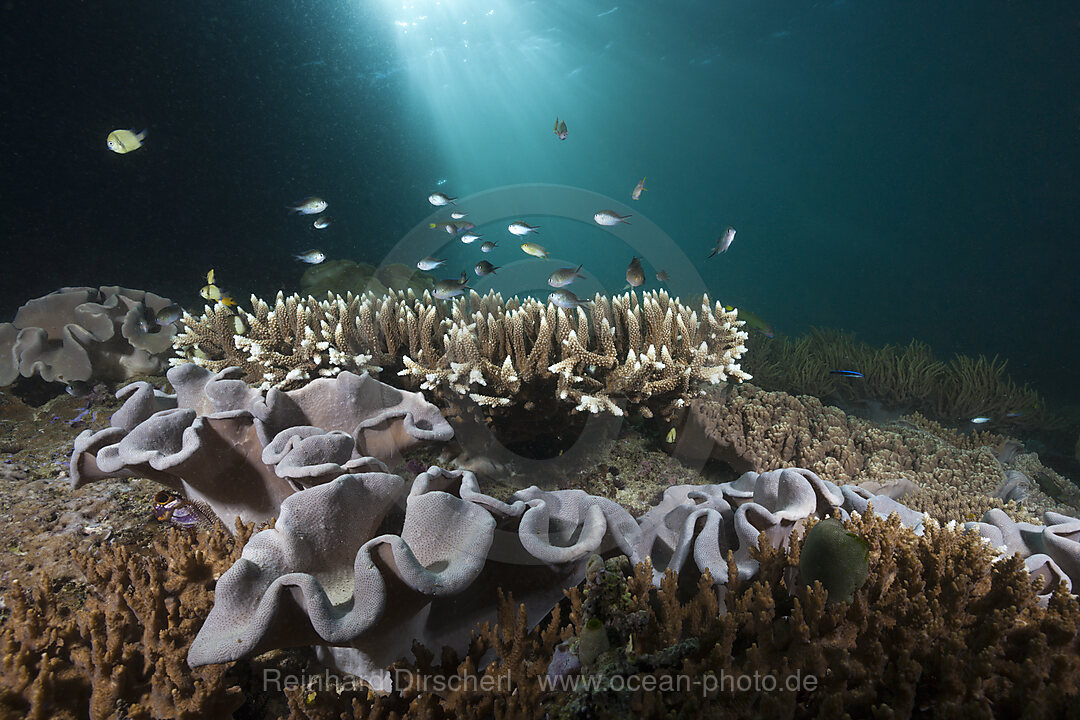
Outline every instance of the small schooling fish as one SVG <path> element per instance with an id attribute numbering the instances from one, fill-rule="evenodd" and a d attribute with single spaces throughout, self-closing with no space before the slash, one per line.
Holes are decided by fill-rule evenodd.
<path id="1" fill-rule="evenodd" d="M 482 237 L 482 235 L 471 232 L 465 232 L 460 235 L 459 238 L 463 244 L 470 244 L 474 242 Z"/>
<path id="2" fill-rule="evenodd" d="M 319 216 L 313 223 L 313 227 L 317 229 L 324 229 L 330 226 L 333 221 L 333 218 L 326 216 Z"/>
<path id="3" fill-rule="evenodd" d="M 556 288 L 560 288 L 568 286 L 577 279 L 586 279 L 581 273 L 582 264 L 575 268 L 561 268 L 552 273 L 549 277 L 547 281 L 549 285 Z"/>
<path id="4" fill-rule="evenodd" d="M 669 274 L 664 270 L 662 269 L 657 272 L 655 277 L 657 281 L 663 283 L 667 283 L 670 279 Z"/>
<path id="5" fill-rule="evenodd" d="M 92 386 L 85 381 L 77 380 L 73 380 L 68 382 L 64 390 L 70 395 L 77 398 L 86 397 L 90 395 L 92 391 Z"/>
<path id="6" fill-rule="evenodd" d="M 107 140 L 107 147 L 112 151 L 119 154 L 124 154 L 136 150 L 142 146 L 142 142 L 146 137 L 146 130 L 136 134 L 132 130 L 118 129 L 109 133 Z"/>
<path id="7" fill-rule="evenodd" d="M 439 267 L 447 262 L 445 259 L 438 259 L 428 256 L 417 262 L 418 269 L 425 271 L 429 271 Z"/>
<path id="8" fill-rule="evenodd" d="M 524 236 L 532 232 L 536 232 L 539 228 L 539 226 L 531 226 L 521 220 L 508 225 L 508 231 L 517 236 Z"/>
<path id="9" fill-rule="evenodd" d="M 707 257 L 707 259 L 712 257 L 716 254 L 726 252 L 732 243 L 734 239 L 736 232 L 734 228 L 729 226 L 724 233 L 724 234 L 717 239 L 716 245 L 711 253 Z"/>
<path id="10" fill-rule="evenodd" d="M 519 247 L 527 254 L 547 260 L 549 252 L 541 246 L 534 243 L 524 243 Z"/>
<path id="11" fill-rule="evenodd" d="M 439 207 L 440 206 L 452 205 L 457 198 L 450 197 L 443 193 L 437 192 L 429 195 L 428 200 L 431 205 Z"/>
<path id="12" fill-rule="evenodd" d="M 971 418 L 970 422 L 974 424 L 985 424 L 990 422 L 993 420 L 989 417 L 983 416 L 979 416 L 977 417 Z"/>
<path id="13" fill-rule="evenodd" d="M 295 205 L 287 206 L 293 213 L 308 215 L 320 214 L 327 209 L 328 205 L 327 201 L 315 196 L 309 196 Z"/>
<path id="14" fill-rule="evenodd" d="M 865 377 L 863 373 L 855 370 L 830 370 L 828 374 L 838 375 L 846 377 L 855 378 L 863 378 Z"/>
<path id="15" fill-rule="evenodd" d="M 626 278 L 628 283 L 633 287 L 638 287 L 645 283 L 645 275 L 639 259 L 636 255 L 631 261 L 626 272 Z"/>
<path id="16" fill-rule="evenodd" d="M 471 289 L 462 281 L 450 279 L 452 280 L 441 280 L 436 282 L 434 286 L 433 297 L 439 300 L 446 300 L 464 294 L 465 290 Z"/>
<path id="17" fill-rule="evenodd" d="M 594 214 L 593 218 L 596 223 L 603 226 L 613 226 L 620 223 L 630 224 L 627 219 L 632 215 L 621 216 L 610 210 L 603 210 Z"/>
<path id="18" fill-rule="evenodd" d="M 490 274 L 494 274 L 498 267 L 493 265 L 487 261 L 481 260 L 474 265 L 474 270 L 477 276 L 482 277 Z"/>
<path id="19" fill-rule="evenodd" d="M 563 140 L 567 139 L 568 133 L 566 124 L 557 117 L 554 126 L 553 130 L 559 139 Z"/>
<path id="20" fill-rule="evenodd" d="M 454 220 L 460 220 L 466 217 L 467 213 L 460 211 L 451 212 L 451 218 Z"/>
<path id="21" fill-rule="evenodd" d="M 183 316 L 183 309 L 177 303 L 172 303 L 157 311 L 155 320 L 159 326 L 163 326 L 170 325 L 178 321 Z"/>
<path id="22" fill-rule="evenodd" d="M 648 190 L 644 186 L 646 177 L 643 177 L 641 181 L 635 186 L 631 194 L 631 198 L 636 201 L 639 200 L 643 192 Z"/>
<path id="23" fill-rule="evenodd" d="M 481 244 L 480 249 L 483 252 L 488 253 L 493 251 L 497 246 L 497 242 L 486 241 Z M 463 240 L 464 243 L 464 237 Z"/>
<path id="24" fill-rule="evenodd" d="M 311 264 L 319 264 L 326 260 L 326 255 L 321 250 L 315 249 L 310 249 L 294 256 L 296 260 Z"/>
<path id="25" fill-rule="evenodd" d="M 566 309 L 571 309 L 582 306 L 588 305 L 592 301 L 585 301 L 580 299 L 572 292 L 566 289 L 560 289 L 553 292 L 549 295 L 549 301 L 559 307 Z"/>

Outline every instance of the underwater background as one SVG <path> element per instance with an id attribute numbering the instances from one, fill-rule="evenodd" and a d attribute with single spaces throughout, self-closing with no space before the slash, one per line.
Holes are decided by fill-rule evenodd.
<path id="1" fill-rule="evenodd" d="M 1062 407 L 1078 404 L 1076 234 L 1080 221 L 1080 6 L 1065 2 L 685 2 L 448 0 L 276 2 L 4 4 L 0 9 L 0 101 L 3 105 L 0 316 L 10 320 L 19 304 L 65 285 L 115 284 L 152 290 L 196 311 L 207 270 L 239 298 L 296 290 L 305 267 L 292 256 L 316 246 L 329 256 L 378 264 L 434 216 L 426 197 L 437 190 L 458 197 L 524 184 L 559 184 L 607 196 L 654 223 L 685 254 L 713 297 L 759 314 L 780 334 L 800 335 L 812 326 L 848 329 L 873 345 L 923 340 L 943 359 L 954 353 L 1007 357 L 1013 379 L 1031 384 Z M 593 223 L 566 221 L 564 208 L 527 218 L 545 228 L 537 238 L 557 259 L 578 264 L 608 292 L 619 292 L 630 256 L 644 256 L 648 290 L 668 254 L 619 242 Z M 441 277 L 452 277 L 482 257 L 499 266 L 528 261 L 547 274 L 555 265 L 523 256 L 503 225 L 477 228 L 501 246 L 488 256 L 433 232 L 415 254 L 450 258 Z M 322 231 L 284 208 L 309 194 L 327 198 L 335 224 Z M 143 148 L 128 154 L 109 153 L 104 138 L 118 127 L 149 131 Z M 739 231 L 728 253 L 704 259 L 728 224 Z M 474 286 L 512 293 L 523 289 L 493 276 Z M 569 126 L 564 143 L 550 131 L 557 116 Z M 672 273 L 673 293 L 698 282 Z M 647 191 L 634 203 L 629 191 L 645 175 Z"/>
<path id="2" fill-rule="evenodd" d="M 0 581 L 0 719 L 486 717 L 1074 717 L 1080 692 L 1080 374 L 1076 373 L 1080 192 L 1080 4 L 1007 2 L 422 0 L 0 3 Z M 679 684 L 630 688 L 630 678 Z M 742 688 L 750 677 L 786 683 Z"/>

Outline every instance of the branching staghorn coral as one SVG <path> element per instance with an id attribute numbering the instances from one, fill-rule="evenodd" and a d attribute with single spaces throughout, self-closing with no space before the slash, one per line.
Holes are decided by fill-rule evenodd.
<path id="1" fill-rule="evenodd" d="M 574 404 L 574 410 L 621 415 L 625 404 L 639 405 L 648 416 L 654 403 L 665 410 L 682 405 L 698 392 L 696 384 L 749 379 L 739 366 L 747 337 L 735 313 L 705 299 L 697 312 L 661 291 L 638 294 L 630 293 L 610 298 L 597 294 L 588 308 L 564 309 L 532 298 L 504 300 L 498 293 L 470 295 L 440 304 L 426 292 L 418 298 L 413 292 L 335 296 L 323 300 L 278 294 L 273 306 L 252 296 L 252 312 L 208 308 L 202 318 L 186 317 L 187 330 L 176 338 L 175 347 L 184 356 L 173 363 L 194 362 L 215 371 L 231 366 L 241 367 L 248 382 L 284 388 L 296 387 L 318 376 L 332 376 L 343 370 L 379 372 L 403 376 L 407 383 L 451 397 L 468 397 L 484 407 L 495 408 L 551 399 Z"/>
<path id="2" fill-rule="evenodd" d="M 245 702 L 238 675 L 229 664 L 193 670 L 184 662 L 189 644 L 212 607 L 215 578 L 236 560 L 255 527 L 238 525 L 235 541 L 222 525 L 214 525 L 206 531 L 193 532 L 170 529 L 145 550 L 109 544 L 88 555 L 71 552 L 86 579 L 77 595 L 78 607 L 70 607 L 71 595 L 46 582 L 24 586 L 17 582 L 5 589 L 0 624 L 0 717 L 45 718 L 56 720 L 127 718 L 195 719 L 228 717 Z"/>

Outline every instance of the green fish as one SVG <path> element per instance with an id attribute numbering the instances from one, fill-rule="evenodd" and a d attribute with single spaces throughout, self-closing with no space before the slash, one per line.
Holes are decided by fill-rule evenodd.
<path id="1" fill-rule="evenodd" d="M 747 326 L 756 330 L 768 338 L 772 338 L 776 336 L 770 325 L 757 315 L 744 308 L 739 307 L 738 310 L 738 318 L 746 322 Z M 725 309 L 729 312 L 736 309 L 731 305 L 724 305 Z"/>

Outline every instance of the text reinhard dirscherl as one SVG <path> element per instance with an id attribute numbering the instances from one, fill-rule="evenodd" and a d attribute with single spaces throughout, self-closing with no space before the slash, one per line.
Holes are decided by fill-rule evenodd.
<path id="1" fill-rule="evenodd" d="M 818 685 L 818 677 L 800 671 L 781 677 L 769 673 L 731 674 L 722 670 L 718 673 L 709 672 L 699 676 L 680 674 L 661 674 L 608 675 L 590 674 L 551 677 L 543 674 L 537 679 L 543 692 L 609 691 L 616 692 L 674 692 L 681 693 L 700 692 L 704 698 L 722 693 L 814 692 Z M 497 675 L 457 675 L 419 674 L 407 669 L 397 668 L 390 671 L 385 687 L 362 680 L 355 675 L 330 673 L 329 669 L 317 675 L 284 673 L 278 669 L 268 668 L 263 670 L 262 690 L 267 691 L 302 690 L 311 691 L 331 690 L 338 693 L 370 689 L 379 692 L 408 688 L 420 692 L 450 692 L 509 693 L 512 689 L 512 679 L 509 672 Z"/>

